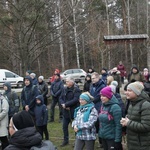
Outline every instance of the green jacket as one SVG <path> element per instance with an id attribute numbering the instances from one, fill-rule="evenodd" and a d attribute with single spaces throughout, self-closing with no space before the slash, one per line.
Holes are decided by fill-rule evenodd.
<path id="1" fill-rule="evenodd" d="M 131 103 L 128 110 L 128 117 L 130 121 L 128 122 L 127 127 L 127 140 L 128 150 L 150 150 L 150 102 L 146 101 L 147 100 L 149 99 L 145 92 L 141 92 L 143 93 L 136 99 L 137 100 L 131 101 Z"/>
<path id="2" fill-rule="evenodd" d="M 103 138 L 101 139 L 114 140 L 116 142 L 121 142 L 122 136 L 122 127 L 120 123 L 121 118 L 122 116 L 122 112 L 120 107 L 118 103 L 118 101 L 114 95 L 107 103 L 105 103 L 101 106 L 101 110 L 99 116 L 99 137 Z M 112 116 L 110 116 L 105 112 L 110 112 L 108 113 Z"/>

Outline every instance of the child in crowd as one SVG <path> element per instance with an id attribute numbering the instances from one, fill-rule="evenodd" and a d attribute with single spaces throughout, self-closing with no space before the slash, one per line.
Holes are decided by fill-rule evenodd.
<path id="1" fill-rule="evenodd" d="M 46 105 L 44 103 L 44 99 L 42 95 L 38 95 L 36 98 L 36 105 L 34 109 L 35 120 L 35 124 L 37 128 L 37 129 L 42 136 L 43 139 L 43 132 L 45 135 L 45 139 L 48 140 L 49 140 L 49 134 L 47 129 L 48 115 L 48 111 Z"/>

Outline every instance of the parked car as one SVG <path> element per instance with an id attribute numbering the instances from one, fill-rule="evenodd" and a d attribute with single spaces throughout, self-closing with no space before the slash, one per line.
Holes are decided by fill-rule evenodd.
<path id="1" fill-rule="evenodd" d="M 0 69 L 0 87 L 2 87 L 5 82 L 10 82 L 12 87 L 23 87 L 23 82 L 24 78 L 16 74 L 15 73 L 5 69 Z"/>
<path id="2" fill-rule="evenodd" d="M 77 82 L 83 82 L 84 81 L 87 74 L 83 69 L 69 69 L 61 73 L 60 74 L 60 75 L 63 81 L 65 82 L 67 77 L 71 77 L 74 78 L 75 82 L 79 83 Z"/>

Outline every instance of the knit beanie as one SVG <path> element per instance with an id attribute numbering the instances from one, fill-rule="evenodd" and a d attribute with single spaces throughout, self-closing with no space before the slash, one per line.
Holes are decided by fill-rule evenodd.
<path id="1" fill-rule="evenodd" d="M 33 72 L 30 70 L 25 71 L 30 74 Z"/>
<path id="2" fill-rule="evenodd" d="M 102 95 L 108 98 L 109 99 L 111 99 L 113 95 L 111 88 L 108 86 L 106 87 L 105 87 L 100 91 L 100 95 Z"/>
<path id="3" fill-rule="evenodd" d="M 141 82 L 135 81 L 137 82 L 130 83 L 127 87 L 127 89 L 131 89 L 136 95 L 140 95 L 142 91 L 144 88 L 144 87 Z"/>
<path id="4" fill-rule="evenodd" d="M 110 85 L 111 90 L 115 95 L 116 91 L 116 86 L 114 85 Z"/>
<path id="5" fill-rule="evenodd" d="M 148 71 L 148 68 L 144 68 L 144 71 Z"/>
<path id="6" fill-rule="evenodd" d="M 39 79 L 44 80 L 44 77 L 43 76 L 39 76 Z"/>
<path id="7" fill-rule="evenodd" d="M 89 103 L 91 99 L 90 98 L 87 94 L 83 93 L 80 95 L 80 99 L 82 99 L 88 102 Z"/>
<path id="8" fill-rule="evenodd" d="M 23 129 L 29 127 L 34 127 L 34 123 L 32 118 L 31 115 L 26 111 L 24 110 L 16 114 L 12 117 L 13 125 L 14 123 L 15 130 L 18 130 Z"/>
<path id="9" fill-rule="evenodd" d="M 117 81 L 113 81 L 112 80 L 111 85 L 113 85 L 117 87 L 118 86 L 118 82 Z"/>
<path id="10" fill-rule="evenodd" d="M 36 75 L 35 73 L 31 73 L 30 76 L 33 76 L 35 79 Z"/>

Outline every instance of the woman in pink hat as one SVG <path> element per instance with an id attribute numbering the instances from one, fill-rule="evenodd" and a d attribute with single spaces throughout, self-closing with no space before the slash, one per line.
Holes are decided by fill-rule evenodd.
<path id="1" fill-rule="evenodd" d="M 100 93 L 102 104 L 99 115 L 99 134 L 98 134 L 99 136 L 102 140 L 102 142 L 104 150 L 108 150 L 113 149 L 118 150 L 122 150 L 122 146 L 121 142 L 122 138 L 122 128 L 120 122 L 122 115 L 121 109 L 116 98 L 113 94 L 111 89 L 108 85 L 107 87 L 103 88 Z"/>

